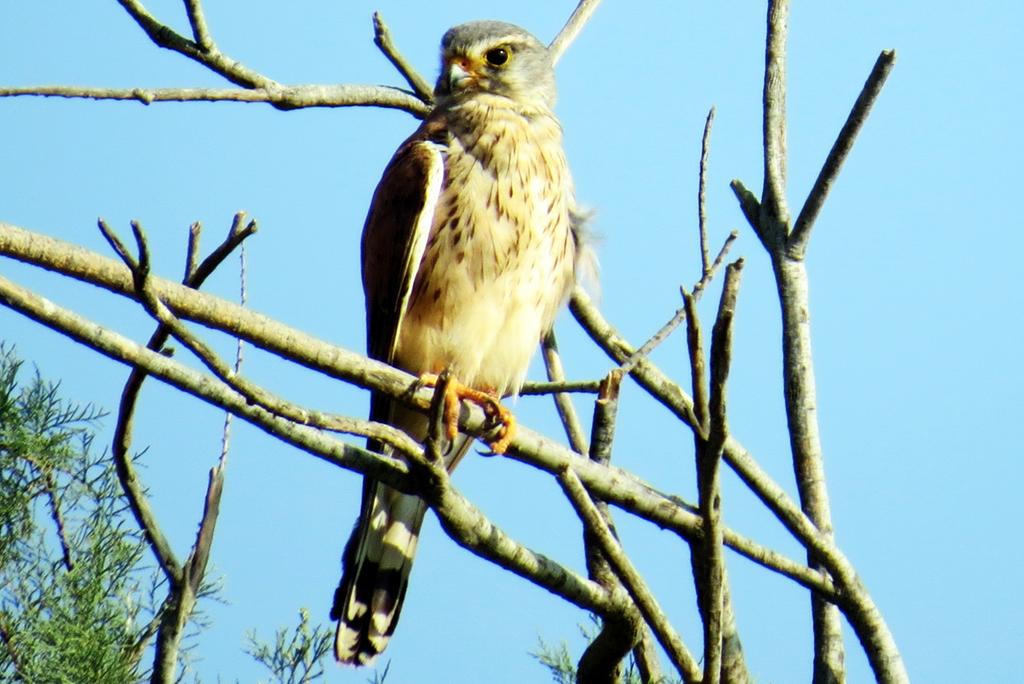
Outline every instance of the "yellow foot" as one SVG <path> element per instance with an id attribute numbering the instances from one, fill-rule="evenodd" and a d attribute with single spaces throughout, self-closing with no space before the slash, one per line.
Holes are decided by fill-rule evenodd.
<path id="1" fill-rule="evenodd" d="M 465 400 L 476 404 L 482 408 L 491 423 L 497 426 L 496 439 L 487 440 L 488 445 L 495 454 L 504 454 L 514 437 L 516 422 L 512 413 L 500 403 L 498 396 L 492 391 L 479 390 L 463 384 L 453 377 L 449 381 L 444 400 L 444 420 L 448 440 L 454 440 L 458 433 L 459 401 Z M 437 387 L 439 375 L 432 373 L 421 374 L 419 381 L 422 386 Z"/>

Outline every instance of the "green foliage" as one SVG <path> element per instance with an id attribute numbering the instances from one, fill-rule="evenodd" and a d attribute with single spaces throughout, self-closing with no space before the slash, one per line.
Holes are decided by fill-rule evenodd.
<path id="1" fill-rule="evenodd" d="M 529 654 L 548 670 L 553 682 L 557 684 L 575 684 L 576 678 L 576 665 L 569 652 L 567 644 L 564 640 L 557 645 L 549 644 L 539 637 L 537 650 Z"/>
<path id="2" fill-rule="evenodd" d="M 91 453 L 92 427 L 103 414 L 90 405 L 79 406 L 58 397 L 59 385 L 43 381 L 38 372 L 22 382 L 22 363 L 10 348 L 0 344 L 0 680 L 86 684 L 90 682 L 131 682 L 146 676 L 140 669 L 140 657 L 152 635 L 153 606 L 139 597 L 152 596 L 154 582 L 141 567 L 146 548 L 126 508 L 110 459 Z"/>
<path id="3" fill-rule="evenodd" d="M 261 641 L 253 631 L 248 634 L 249 646 L 246 650 L 254 659 L 270 671 L 272 682 L 283 684 L 303 684 L 320 679 L 324 676 L 323 660 L 331 651 L 333 643 L 331 631 L 321 625 L 311 626 L 309 612 L 305 607 L 299 611 L 300 622 L 293 630 L 281 628 L 276 632 L 273 644 Z"/>

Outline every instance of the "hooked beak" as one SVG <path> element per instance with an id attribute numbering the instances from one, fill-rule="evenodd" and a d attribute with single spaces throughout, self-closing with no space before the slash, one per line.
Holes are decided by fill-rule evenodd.
<path id="1" fill-rule="evenodd" d="M 452 61 L 448 66 L 447 81 L 450 92 L 455 92 L 468 85 L 473 76 L 466 68 L 465 64 L 457 61 Z"/>

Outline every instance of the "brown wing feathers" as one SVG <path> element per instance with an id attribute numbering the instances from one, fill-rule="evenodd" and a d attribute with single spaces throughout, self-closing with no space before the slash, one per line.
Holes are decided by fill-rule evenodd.
<path id="1" fill-rule="evenodd" d="M 441 155 L 425 138 L 438 128 L 430 121 L 399 148 L 384 173 L 376 191 L 364 229 L 362 247 L 364 289 L 366 297 L 368 355 L 390 364 L 405 308 L 433 220 L 433 213 L 443 176 Z M 331 618 L 339 621 L 334 652 L 339 661 L 357 665 L 369 665 L 384 648 L 397 625 L 426 505 L 418 498 L 405 495 L 367 477 L 364 484 L 360 516 L 344 551 L 342 580 L 335 593 Z M 370 420 L 396 425 L 415 435 L 419 418 L 395 406 L 390 398 L 375 393 L 371 395 Z M 383 453 L 387 447 L 370 439 L 367 448 Z"/>

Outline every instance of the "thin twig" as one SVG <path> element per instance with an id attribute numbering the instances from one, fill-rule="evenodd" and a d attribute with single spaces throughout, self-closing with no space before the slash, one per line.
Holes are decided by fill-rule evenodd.
<path id="1" fill-rule="evenodd" d="M 559 33 L 553 40 L 549 46 L 552 62 L 556 64 L 570 45 L 576 38 L 599 5 L 601 0 L 580 0 L 576 8 Z"/>
<path id="2" fill-rule="evenodd" d="M 685 306 L 679 308 L 670 320 L 666 323 L 639 348 L 621 363 L 620 368 L 624 373 L 630 373 L 640 361 L 647 358 L 653 350 L 665 341 L 686 318 Z M 694 301 L 699 300 L 701 294 L 714 276 L 738 236 L 738 232 L 734 229 L 726 239 L 713 262 L 703 274 L 701 280 L 696 283 L 692 293 L 688 295 L 683 287 L 681 291 L 683 297 L 692 296 Z"/>
<path id="3" fill-rule="evenodd" d="M 646 360 L 650 353 L 666 339 L 680 324 L 686 317 L 685 311 L 682 307 L 675 312 L 671 319 L 667 322 L 639 348 L 621 362 L 619 369 L 625 373 L 631 373 L 642 360 Z"/>
<path id="4" fill-rule="evenodd" d="M 135 641 L 127 651 L 126 655 L 130 664 L 134 667 L 140 662 L 150 642 L 157 633 L 162 617 L 162 608 L 157 608 L 154 615 L 141 631 Z"/>
<path id="5" fill-rule="evenodd" d="M 281 87 L 277 82 L 249 68 L 220 52 L 209 38 L 207 44 L 202 44 L 188 40 L 157 19 L 137 0 L 117 0 L 156 45 L 171 50 L 200 63 L 235 84 L 247 88 L 260 88 L 271 90 Z M 186 4 L 191 19 L 191 8 Z M 200 19 L 202 15 L 200 10 L 198 15 Z M 202 26 L 205 31 L 205 20 Z"/>
<path id="6" fill-rule="evenodd" d="M 690 363 L 692 401 L 693 413 L 695 420 L 693 427 L 694 435 L 698 441 L 706 439 L 709 431 L 709 416 L 708 395 L 706 375 L 706 361 L 703 344 L 703 329 L 697 312 L 695 297 L 683 291 L 684 303 L 683 312 L 687 324 L 686 331 L 688 355 Z"/>
<path id="7" fill-rule="evenodd" d="M 729 183 L 740 205 L 741 210 L 748 223 L 755 232 L 763 246 L 770 251 L 775 245 L 771 234 L 762 227 L 761 220 L 761 203 L 753 193 L 738 179 L 734 179 Z"/>
<path id="8" fill-rule="evenodd" d="M 239 254 L 239 305 L 245 307 L 248 299 L 247 286 L 247 265 L 245 244 L 241 243 Z M 233 417 L 232 412 L 225 412 L 223 427 L 222 431 L 221 450 L 218 466 L 221 470 L 225 467 L 230 447 L 231 426 Z M 233 372 L 236 377 L 240 375 L 244 357 L 244 340 L 237 338 Z M 236 223 L 232 228 L 232 234 L 235 234 L 235 228 Z"/>
<path id="9" fill-rule="evenodd" d="M 735 229 L 730 232 L 715 258 L 708 269 L 694 286 L 691 293 L 695 300 L 699 300 L 701 295 L 706 287 L 708 286 L 729 252 L 732 245 L 739 236 L 739 231 Z"/>
<path id="10" fill-rule="evenodd" d="M 811 229 L 839 172 L 874 104 L 895 62 L 895 52 L 891 50 L 883 50 L 880 54 L 852 108 L 850 113 L 826 159 L 812 188 L 798 216 L 788 242 L 788 251 L 791 256 L 801 257 L 805 252 Z"/>
<path id="11" fill-rule="evenodd" d="M 224 484 L 224 477 L 226 465 L 222 456 L 217 465 L 209 470 L 207 491 L 204 501 L 204 508 L 196 539 L 186 566 L 185 576 L 193 595 L 198 596 L 202 580 L 204 577 L 214 536 Z"/>
<path id="12" fill-rule="evenodd" d="M 202 228 L 201 222 L 197 221 L 190 225 L 186 249 L 185 271 L 182 282 L 186 284 L 193 280 L 198 265 Z"/>
<path id="13" fill-rule="evenodd" d="M 201 4 L 201 0 L 184 0 L 186 10 L 193 35 L 194 40 L 202 50 L 209 51 L 214 48 L 214 44 L 208 29 Z"/>
<path id="14" fill-rule="evenodd" d="M 283 110 L 318 107 L 376 107 L 402 110 L 422 119 L 431 108 L 412 93 L 390 86 L 350 84 L 325 85 L 307 84 L 266 89 L 218 88 L 117 88 L 53 85 L 0 88 L 0 97 L 14 97 L 31 96 L 102 100 L 135 101 L 145 104 L 164 102 L 229 102 L 269 104 Z"/>
<path id="15" fill-rule="evenodd" d="M 600 544 L 603 552 L 676 668 L 687 683 L 701 680 L 700 670 L 694 658 L 672 626 L 644 581 L 609 529 L 576 473 L 567 467 L 559 475 L 559 481 L 581 519 Z"/>
<path id="16" fill-rule="evenodd" d="M 418 98 L 428 105 L 433 105 L 433 88 L 405 58 L 397 48 L 392 39 L 390 30 L 379 11 L 373 13 L 374 43 L 399 72 L 410 86 Z"/>
<path id="17" fill-rule="evenodd" d="M 234 216 L 226 238 L 195 268 L 192 280 L 184 283 L 189 286 L 198 288 L 227 257 L 237 248 L 243 245 L 245 240 L 258 232 L 258 226 L 255 220 L 247 220 L 248 216 L 245 212 L 237 212 Z M 245 305 L 244 285 L 241 306 Z"/>
<path id="18" fill-rule="evenodd" d="M 519 392 L 519 396 L 530 396 L 550 394 L 567 394 L 571 393 L 590 394 L 597 394 L 600 389 L 600 380 L 584 380 L 580 381 L 526 382 Z"/>
<path id="19" fill-rule="evenodd" d="M 133 256 L 126 246 L 114 230 L 106 223 L 104 219 L 100 218 L 97 223 L 99 229 L 101 233 L 118 257 L 127 265 L 130 270 L 134 270 L 138 268 L 138 263 L 134 255 Z"/>
<path id="20" fill-rule="evenodd" d="M 57 492 L 57 485 L 52 473 L 47 468 L 43 473 L 46 491 L 50 507 L 51 517 L 55 524 L 56 532 L 62 552 L 62 561 L 66 570 L 70 572 L 75 568 L 70 544 L 67 537 L 67 530 L 65 520 L 61 509 L 59 496 Z"/>
<path id="21" fill-rule="evenodd" d="M 611 458 L 611 453 L 615 430 L 615 423 L 621 384 L 624 374 L 620 369 L 612 369 L 602 382 L 599 396 L 595 404 L 595 408 L 589 450 L 589 457 L 591 461 L 604 465 L 609 465 Z"/>
<path id="22" fill-rule="evenodd" d="M 706 196 L 707 170 L 710 147 L 710 137 L 716 109 L 713 105 L 708 113 L 703 132 L 699 165 L 698 198 L 698 222 L 702 269 L 701 281 L 709 277 L 711 265 L 708 244 L 706 221 Z"/>
<path id="23" fill-rule="evenodd" d="M 555 333 L 552 329 L 541 341 L 543 358 L 550 385 L 561 388 L 553 392 L 554 402 L 571 447 L 580 454 L 585 454 L 587 450 L 587 443 L 580 420 L 571 399 L 564 388 L 567 384 L 564 379 L 564 371 L 558 349 Z M 529 394 L 524 386 L 521 394 Z"/>

